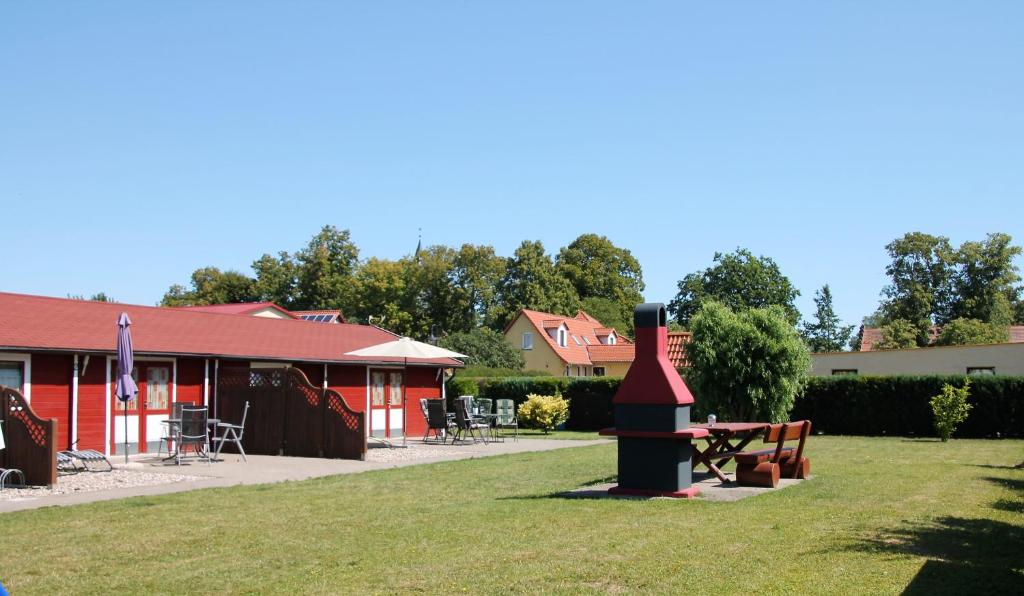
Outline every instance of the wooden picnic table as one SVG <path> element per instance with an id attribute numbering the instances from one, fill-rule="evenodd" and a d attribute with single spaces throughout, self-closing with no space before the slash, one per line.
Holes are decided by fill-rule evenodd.
<path id="1" fill-rule="evenodd" d="M 690 427 L 706 429 L 709 434 L 704 438 L 707 443 L 707 449 L 700 450 L 698 444 L 694 444 L 694 454 L 691 466 L 695 469 L 698 464 L 704 464 L 721 482 L 731 482 L 719 468 L 724 465 L 737 453 L 741 452 L 749 443 L 758 437 L 768 429 L 770 424 L 762 422 L 736 422 L 732 423 L 699 424 Z"/>

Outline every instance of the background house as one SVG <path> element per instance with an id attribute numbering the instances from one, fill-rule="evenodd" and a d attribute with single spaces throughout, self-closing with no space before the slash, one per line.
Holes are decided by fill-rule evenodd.
<path id="1" fill-rule="evenodd" d="M 877 327 L 865 327 L 862 334 L 860 352 L 878 351 L 876 346 L 882 342 L 883 338 L 882 329 Z M 1024 343 L 1024 326 L 1020 325 L 1014 325 L 1009 328 L 1009 339 L 1007 343 Z M 929 343 L 934 344 L 938 338 L 942 328 L 939 326 L 932 326 L 929 330 Z"/>
<path id="2" fill-rule="evenodd" d="M 848 374 L 874 375 L 925 374 L 979 374 L 1024 375 L 1024 343 L 1003 343 L 999 344 L 956 346 L 938 346 L 912 349 L 878 350 L 854 352 L 818 353 L 811 355 L 811 376 L 824 376 Z"/>
<path id="3" fill-rule="evenodd" d="M 581 310 L 573 317 L 522 309 L 506 328 L 504 334 L 508 342 L 523 354 L 526 369 L 547 371 L 556 376 L 620 376 L 625 374 L 634 358 L 634 345 L 630 339 L 619 334 L 615 329 L 606 327 L 600 321 Z"/>

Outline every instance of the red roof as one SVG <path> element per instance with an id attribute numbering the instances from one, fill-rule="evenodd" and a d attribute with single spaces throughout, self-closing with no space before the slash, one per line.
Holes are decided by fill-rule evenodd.
<path id="1" fill-rule="evenodd" d="M 667 345 L 668 357 L 675 369 L 689 368 L 685 347 L 692 339 L 692 333 L 688 332 L 669 332 Z"/>
<path id="2" fill-rule="evenodd" d="M 229 358 L 330 363 L 402 362 L 401 358 L 382 358 L 347 356 L 347 352 L 394 340 L 396 335 L 372 326 L 345 324 L 327 325 L 299 320 L 229 315 L 193 309 L 152 307 L 14 294 L 0 292 L 0 350 L 101 352 L 112 353 L 116 351 L 116 319 L 121 312 L 127 312 L 132 321 L 133 348 L 138 354 L 190 355 Z M 409 364 L 424 364 L 458 367 L 462 364 L 452 359 L 410 359 Z"/>
<path id="3" fill-rule="evenodd" d="M 588 346 L 588 351 L 590 359 L 593 363 L 610 362 L 632 362 L 635 358 L 635 345 L 631 344 L 618 344 L 616 345 L 594 345 Z"/>
<path id="4" fill-rule="evenodd" d="M 883 338 L 882 329 L 865 327 L 862 335 L 860 351 L 876 351 L 875 345 L 882 342 Z M 1024 343 L 1024 326 L 1020 325 L 1016 325 L 1009 328 L 1009 339 L 1007 343 Z M 929 330 L 929 344 L 934 344 L 941 332 L 941 326 L 932 326 Z"/>
<path id="5" fill-rule="evenodd" d="M 297 318 L 293 313 L 283 308 L 272 302 L 266 302 L 244 303 L 234 303 L 175 307 L 178 308 L 201 312 L 228 314 L 247 314 L 268 308 L 274 309 L 291 318 Z"/>
<path id="6" fill-rule="evenodd" d="M 605 329 L 599 321 L 581 310 L 574 318 L 524 309 L 519 313 L 528 319 L 537 331 L 539 336 L 544 339 L 556 354 L 567 364 L 580 365 L 591 365 L 595 361 L 591 356 L 591 348 L 606 348 L 627 347 L 632 350 L 632 342 L 627 338 L 617 334 L 617 346 L 603 346 L 596 332 L 597 329 Z M 627 360 L 619 360 L 625 357 L 626 350 L 599 351 L 601 361 L 632 361 L 632 356 Z M 556 338 L 546 331 L 564 325 L 568 328 L 568 335 L 565 347 L 558 346 Z"/>

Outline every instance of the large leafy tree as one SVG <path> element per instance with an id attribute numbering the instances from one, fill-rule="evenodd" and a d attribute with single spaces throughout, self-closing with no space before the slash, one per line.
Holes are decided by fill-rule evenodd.
<path id="1" fill-rule="evenodd" d="M 439 342 L 441 346 L 469 356 L 468 364 L 481 367 L 521 370 L 525 364 L 521 352 L 515 349 L 505 338 L 503 334 L 486 327 L 480 327 L 467 332 L 457 332 L 442 338 Z"/>
<path id="2" fill-rule="evenodd" d="M 640 264 L 630 251 L 616 246 L 607 237 L 594 234 L 582 234 L 567 246 L 561 249 L 556 259 L 556 270 L 571 283 L 582 300 L 593 298 L 608 300 L 616 304 L 619 312 L 609 318 L 631 322 L 631 314 L 636 305 L 643 302 L 644 283 Z M 625 327 L 620 327 L 620 331 L 632 332 L 630 323 Z"/>
<path id="3" fill-rule="evenodd" d="M 669 305 L 669 309 L 679 324 L 687 328 L 692 318 L 704 302 L 711 300 L 721 303 L 732 309 L 761 308 L 774 305 L 781 307 L 791 325 L 795 325 L 801 316 L 793 303 L 800 293 L 781 272 L 777 264 L 769 257 L 756 257 L 747 249 L 737 249 L 733 254 L 715 253 L 712 266 L 703 271 L 689 274 L 678 283 L 679 292 Z"/>
<path id="4" fill-rule="evenodd" d="M 213 266 L 196 269 L 191 276 L 191 284 L 189 288 L 176 284 L 172 286 L 162 299 L 161 305 L 170 306 L 205 305 L 257 301 L 257 296 L 254 290 L 254 280 L 237 271 L 222 271 L 218 268 Z"/>
<path id="5" fill-rule="evenodd" d="M 703 410 L 716 414 L 724 421 L 764 420 L 778 422 L 787 420 L 797 395 L 806 381 L 810 365 L 810 357 L 806 346 L 782 307 L 750 308 L 735 312 L 715 301 L 705 301 L 690 322 L 692 341 L 687 346 L 687 354 L 691 365 L 686 381 L 692 384 Z"/>
<path id="6" fill-rule="evenodd" d="M 252 267 L 256 275 L 254 290 L 260 300 L 273 302 L 285 308 L 295 308 L 299 302 L 297 294 L 298 280 L 298 268 L 293 258 L 287 252 L 281 251 L 276 258 L 269 254 L 265 254 L 253 263 Z"/>
<path id="7" fill-rule="evenodd" d="M 958 318 L 945 324 L 936 341 L 936 345 L 963 345 L 1001 343 L 1009 341 L 1009 331 L 1007 326 L 984 322 L 978 319 Z"/>
<path id="8" fill-rule="evenodd" d="M 587 313 L 600 321 L 603 326 L 613 328 L 629 337 L 633 332 L 632 308 L 628 313 L 624 312 L 623 304 L 610 299 L 596 297 L 589 297 L 582 300 L 581 308 Z"/>
<path id="9" fill-rule="evenodd" d="M 410 264 L 409 258 L 398 261 L 370 258 L 359 269 L 355 277 L 356 297 L 350 310 L 347 314 L 353 320 L 365 323 L 372 323 L 401 335 L 414 335 L 414 328 L 418 334 L 419 329 L 414 323 L 414 306 L 411 292 L 407 290 Z"/>
<path id="10" fill-rule="evenodd" d="M 465 244 L 454 254 L 450 276 L 453 289 L 453 311 L 450 316 L 449 328 L 444 330 L 451 332 L 470 331 L 484 324 L 490 319 L 491 313 L 497 303 L 498 287 L 505 274 L 507 260 L 495 254 L 494 247 Z"/>
<path id="11" fill-rule="evenodd" d="M 980 242 L 964 242 L 956 252 L 953 260 L 955 268 L 950 276 L 951 298 L 948 310 L 939 317 L 940 324 L 958 318 L 979 320 L 1001 326 L 1009 326 L 1014 320 L 1013 306 L 1019 301 L 1021 289 L 1015 285 L 1021 279 L 1013 262 L 1022 252 L 1021 246 L 1011 246 L 1012 238 L 1005 233 L 989 234 L 985 240 Z"/>
<path id="12" fill-rule="evenodd" d="M 558 274 L 550 257 L 545 251 L 543 244 L 539 241 L 524 241 L 516 250 L 513 257 L 507 260 L 506 271 L 498 289 L 498 301 L 490 324 L 496 328 L 503 328 L 520 309 L 524 308 L 564 315 L 572 315 L 580 308 L 580 301 L 575 289 L 567 279 Z"/>
<path id="13" fill-rule="evenodd" d="M 849 341 L 854 327 L 841 325 L 841 320 L 834 312 L 832 295 L 829 285 L 825 284 L 821 289 L 817 291 L 814 299 L 816 310 L 813 322 L 804 323 L 801 333 L 810 348 L 814 352 L 833 352 L 842 351 Z"/>
<path id="14" fill-rule="evenodd" d="M 892 260 L 885 270 L 891 281 L 883 290 L 884 300 L 881 307 L 885 323 L 901 320 L 909 323 L 915 328 L 915 340 L 918 346 L 928 345 L 929 330 L 935 318 L 935 314 L 949 311 L 950 298 L 949 284 L 951 273 L 950 264 L 954 254 L 948 238 L 913 231 L 889 243 L 886 248 Z"/>
<path id="15" fill-rule="evenodd" d="M 918 340 L 919 328 L 911 322 L 903 319 L 895 319 L 881 326 L 881 332 L 882 338 L 874 347 L 881 350 L 890 349 L 906 349 L 918 347 Z"/>
<path id="16" fill-rule="evenodd" d="M 307 309 L 340 308 L 344 311 L 349 310 L 355 298 L 353 282 L 358 263 L 359 251 L 352 241 L 348 230 L 340 230 L 333 226 L 324 226 L 296 256 L 297 268 L 297 307 Z"/>

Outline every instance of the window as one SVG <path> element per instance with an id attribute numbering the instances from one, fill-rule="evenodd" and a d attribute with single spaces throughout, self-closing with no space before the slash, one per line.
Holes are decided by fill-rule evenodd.
<path id="1" fill-rule="evenodd" d="M 533 346 L 533 334 L 529 332 L 524 332 L 522 338 L 522 350 L 532 350 Z"/>
<path id="2" fill-rule="evenodd" d="M 584 334 L 583 338 L 583 342 L 584 341 L 586 345 L 591 345 L 591 343 L 590 339 L 586 336 Z"/>
<path id="3" fill-rule="evenodd" d="M 572 367 L 567 365 L 565 369 L 565 376 L 571 376 L 571 369 Z"/>
<path id="4" fill-rule="evenodd" d="M 557 334 L 557 342 L 560 347 L 567 347 L 567 332 L 565 328 L 559 328 Z"/>
<path id="5" fill-rule="evenodd" d="M 596 376 L 605 376 L 605 367 L 594 367 L 593 370 L 593 375 Z"/>
<path id="6" fill-rule="evenodd" d="M 607 340 L 607 344 L 610 345 L 616 345 L 616 337 L 613 333 L 608 336 Z"/>
<path id="7" fill-rule="evenodd" d="M 23 370 L 23 366 L 21 362 L 0 362 L 0 385 L 6 386 L 16 389 L 20 392 L 24 391 L 23 384 L 24 379 Z"/>
<path id="8" fill-rule="evenodd" d="M 832 369 L 832 376 L 851 375 L 858 375 L 858 369 Z"/>
<path id="9" fill-rule="evenodd" d="M 995 367 L 969 367 L 966 369 L 968 375 L 995 375 Z"/>
<path id="10" fill-rule="evenodd" d="M 573 339 L 577 346 L 582 346 L 582 344 L 580 340 L 576 335 L 572 335 L 572 339 Z"/>

